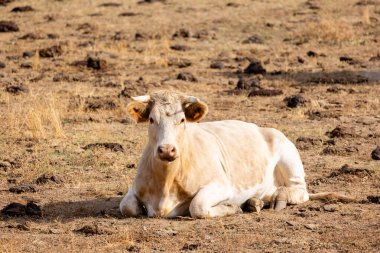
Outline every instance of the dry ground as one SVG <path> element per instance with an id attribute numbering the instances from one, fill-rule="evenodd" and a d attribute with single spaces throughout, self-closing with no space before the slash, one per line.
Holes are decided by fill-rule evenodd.
<path id="1" fill-rule="evenodd" d="M 380 196 L 380 162 L 371 159 L 371 151 L 380 144 L 380 49 L 380 1 L 351 0 L 321 1 L 290 0 L 286 1 L 266 0 L 211 1 L 191 0 L 142 3 L 136 1 L 58 0 L 2 1 L 0 5 L 0 21 L 15 21 L 20 31 L 0 33 L 0 72 L 0 209 L 12 202 L 33 201 L 42 207 L 43 218 L 25 217 L 0 217 L 0 252 L 160 252 L 194 251 L 200 252 L 380 252 L 380 205 L 367 201 L 367 196 Z M 133 124 L 126 116 L 125 107 L 130 97 L 159 89 L 177 90 L 197 96 L 208 103 L 210 110 L 206 120 L 239 119 L 281 129 L 298 145 L 304 163 L 310 192 L 339 191 L 364 201 L 351 204 L 312 202 L 290 207 L 279 213 L 265 209 L 259 214 L 246 213 L 224 218 L 207 220 L 177 219 L 123 219 L 118 212 L 118 204 L 134 177 L 139 156 L 146 141 L 146 126 Z M 284 94 L 270 97 L 248 96 L 249 91 L 235 91 L 239 76 L 259 82 L 262 87 L 282 90 Z M 251 58 L 259 59 L 268 72 L 263 75 L 241 74 Z M 307 101 L 302 107 L 287 108 L 283 98 L 300 93 Z M 88 143 L 120 143 L 125 150 L 121 152 L 105 148 L 83 149 Z M 37 192 L 11 193 L 9 187 L 30 184 Z M 191 72 L 198 82 L 177 80 L 179 72 Z M 36 184 L 36 180 L 43 174 L 55 175 L 54 181 Z M 12 8 L 30 5 L 34 11 L 11 12 Z M 244 44 L 244 40 L 253 35 L 257 37 L 256 43 Z M 185 51 L 172 50 L 172 45 L 185 45 Z M 331 136 L 325 134 L 338 126 L 342 127 Z M 347 163 L 353 170 L 338 170 Z M 209 68 L 217 60 L 220 68 Z M 88 55 L 96 62 L 86 62 Z M 50 51 L 44 49 L 57 45 Z"/>

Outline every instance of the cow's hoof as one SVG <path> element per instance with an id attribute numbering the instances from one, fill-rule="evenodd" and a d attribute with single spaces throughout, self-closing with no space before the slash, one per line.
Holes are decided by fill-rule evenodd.
<path id="1" fill-rule="evenodd" d="M 288 199 L 288 192 L 286 188 L 284 187 L 280 187 L 274 194 L 272 197 L 271 206 L 271 208 L 275 210 L 275 211 L 279 211 L 285 209 L 287 205 Z"/>
<path id="2" fill-rule="evenodd" d="M 259 213 L 263 207 L 264 206 L 264 202 L 260 199 L 254 198 L 249 198 L 245 203 L 243 207 L 244 211 L 249 212 L 254 212 Z"/>

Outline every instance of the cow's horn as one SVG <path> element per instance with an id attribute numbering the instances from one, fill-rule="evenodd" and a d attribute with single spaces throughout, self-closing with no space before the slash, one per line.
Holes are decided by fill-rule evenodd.
<path id="1" fill-rule="evenodd" d="M 144 96 L 131 97 L 134 101 L 143 102 L 141 103 L 146 103 L 150 101 L 150 95 L 142 95 Z"/>
<path id="2" fill-rule="evenodd" d="M 186 102 L 191 103 L 199 102 L 199 99 L 197 97 L 191 96 L 187 96 L 186 101 Z"/>

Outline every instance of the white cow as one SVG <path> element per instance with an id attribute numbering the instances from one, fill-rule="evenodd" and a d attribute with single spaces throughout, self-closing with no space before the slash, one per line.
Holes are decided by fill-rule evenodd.
<path id="1" fill-rule="evenodd" d="M 298 204 L 309 200 L 309 196 L 306 186 L 304 169 L 298 151 L 294 145 L 286 136 L 276 129 L 259 127 L 255 124 L 234 120 L 198 123 L 206 114 L 208 110 L 207 105 L 195 97 L 169 92 L 158 92 L 151 95 L 147 95 L 134 98 L 127 108 L 129 115 L 137 122 L 144 122 L 149 121 L 149 141 L 145 148 L 138 166 L 137 174 L 132 185 L 120 204 L 121 213 L 126 216 L 137 216 L 146 213 L 150 217 L 171 217 L 189 215 L 196 218 L 203 218 L 230 215 L 241 211 L 241 206 L 248 200 L 256 200 L 270 203 L 277 211 L 285 208 L 287 203 L 292 204 Z"/>

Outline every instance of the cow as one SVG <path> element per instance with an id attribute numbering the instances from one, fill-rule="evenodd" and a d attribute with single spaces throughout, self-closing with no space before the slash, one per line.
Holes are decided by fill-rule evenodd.
<path id="1" fill-rule="evenodd" d="M 280 131 L 272 128 L 263 128 L 251 123 L 235 120 L 228 120 L 200 123 L 208 111 L 208 106 L 198 98 L 179 93 L 164 91 L 160 91 L 152 94 L 132 98 L 132 102 L 127 105 L 127 111 L 130 117 L 138 123 L 149 122 L 148 141 L 138 165 L 137 174 L 130 188 L 120 204 L 120 211 L 124 216 L 133 217 L 145 214 L 150 217 L 173 217 L 189 215 L 194 218 L 208 218 L 226 216 L 241 212 L 244 204 L 248 202 L 254 205 L 260 209 L 264 203 L 268 203 L 276 210 L 282 210 L 289 204 L 299 204 L 309 200 L 304 169 L 299 153 L 293 143 Z"/>

